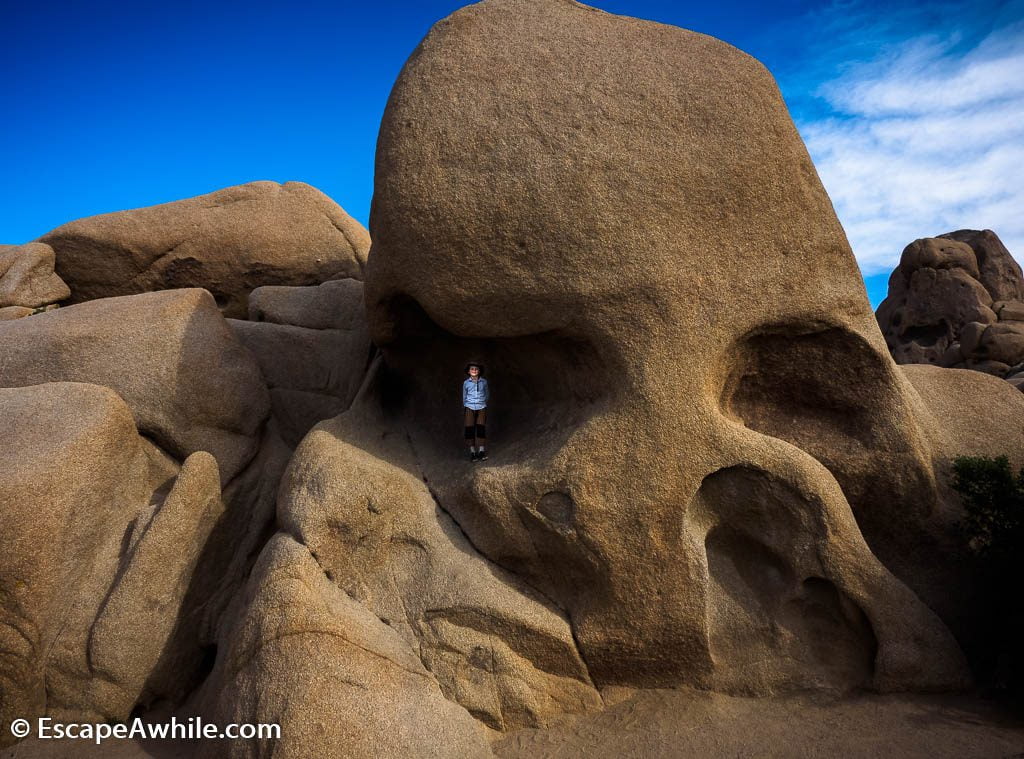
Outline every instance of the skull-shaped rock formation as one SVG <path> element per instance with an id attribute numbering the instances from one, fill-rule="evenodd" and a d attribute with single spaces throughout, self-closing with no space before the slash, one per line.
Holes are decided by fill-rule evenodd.
<path id="1" fill-rule="evenodd" d="M 390 430 L 411 440 L 422 476 L 480 553 L 523 578 L 565 610 L 596 684 L 694 685 L 740 692 L 763 692 L 792 687 L 935 688 L 964 683 L 963 657 L 945 625 L 903 582 L 926 596 L 942 584 L 928 573 L 938 546 L 925 525 L 940 507 L 921 399 L 889 356 L 871 311 L 848 243 L 770 74 L 756 60 L 713 38 L 671 27 L 612 15 L 566 0 L 485 0 L 438 23 L 406 64 L 391 95 L 380 132 L 366 282 L 370 328 L 387 364 L 377 378 Z M 499 444 L 485 465 L 462 462 L 459 375 L 469 355 L 486 363 L 494 399 L 487 430 Z"/>

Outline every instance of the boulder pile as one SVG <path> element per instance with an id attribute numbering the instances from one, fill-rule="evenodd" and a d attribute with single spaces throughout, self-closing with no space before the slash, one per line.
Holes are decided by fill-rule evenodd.
<path id="1" fill-rule="evenodd" d="M 56 253 L 56 271 L 71 288 L 71 303 L 172 288 L 202 287 L 210 291 L 226 316 L 245 318 L 247 296 L 253 289 L 265 285 L 313 286 L 329 279 L 360 278 L 369 246 L 367 231 L 322 192 L 302 182 L 279 183 L 263 181 L 228 188 L 187 200 L 82 219 L 65 224 L 39 239 Z"/>
<path id="2" fill-rule="evenodd" d="M 989 234 L 921 242 L 906 258 L 886 324 L 903 337 L 940 322 L 947 331 L 907 354 L 935 358 L 934 366 L 897 366 L 867 302 L 852 252 L 774 81 L 761 63 L 721 41 L 690 31 L 602 12 L 568 0 L 483 0 L 437 23 L 399 74 L 380 127 L 370 235 L 320 192 L 300 183 L 256 182 L 184 201 L 71 222 L 29 245 L 0 248 L 0 307 L 22 309 L 0 322 L 0 520 L 0 717 L 116 722 L 154 711 L 218 723 L 278 723 L 277 741 L 209 741 L 190 748 L 202 756 L 490 757 L 513 735 L 591 719 L 627 690 L 687 687 L 735 696 L 960 691 L 972 682 L 962 643 L 973 635 L 972 572 L 958 561 L 960 503 L 945 482 L 955 456 L 1005 454 L 1024 465 L 1024 396 L 995 376 L 938 366 L 950 347 L 976 322 L 987 361 L 1010 367 L 1011 333 L 1024 293 Z M 460 388 L 469 357 L 484 363 L 491 386 L 487 462 L 465 459 Z M 928 293 L 967 292 L 930 323 Z"/>
<path id="3" fill-rule="evenodd" d="M 1024 390 L 1024 278 L 1022 270 L 993 231 L 960 230 L 914 241 L 904 249 L 899 265 L 890 277 L 888 296 L 878 307 L 877 320 L 894 359 L 901 364 L 917 363 L 976 370 L 1004 378 L 1019 389 Z"/>

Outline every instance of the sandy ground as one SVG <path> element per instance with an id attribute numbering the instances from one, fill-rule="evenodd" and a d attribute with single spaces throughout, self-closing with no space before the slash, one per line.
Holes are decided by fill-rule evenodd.
<path id="1" fill-rule="evenodd" d="M 806 758 L 825 757 L 859 758 L 1000 759 L 1024 756 L 1024 717 L 1014 719 L 989 702 L 959 697 L 892 696 L 866 695 L 829 700 L 819 695 L 764 699 L 748 699 L 690 690 L 605 692 L 608 708 L 597 714 L 562 718 L 559 724 L 543 730 L 522 730 L 495 744 L 495 753 L 502 759 L 522 759 L 652 757 Z"/>
<path id="2" fill-rule="evenodd" d="M 1024 759 L 1024 715 L 1013 717 L 990 702 L 965 697 L 897 695 L 893 696 L 865 695 L 831 700 L 820 695 L 764 699 L 746 699 L 690 690 L 633 691 L 617 689 L 604 692 L 608 706 L 603 712 L 580 716 L 565 716 L 548 729 L 524 730 L 506 736 L 493 745 L 499 759 L 617 759 L 631 757 L 766 759 L 827 757 L 885 759 L 919 758 L 938 759 Z M 73 757 L 116 759 L 189 759 L 197 744 L 180 741 L 105 741 L 100 747 L 84 741 L 56 741 L 31 738 L 0 752 L 1 759 L 43 759 Z"/>

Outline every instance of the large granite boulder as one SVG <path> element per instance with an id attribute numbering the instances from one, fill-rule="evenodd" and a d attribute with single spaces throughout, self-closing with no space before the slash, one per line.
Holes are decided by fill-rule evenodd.
<path id="1" fill-rule="evenodd" d="M 901 567 L 901 583 L 883 563 L 924 532 L 938 499 L 929 446 L 917 417 L 921 400 L 887 354 L 847 241 L 770 74 L 754 59 L 710 37 L 555 0 L 487 0 L 460 10 L 435 26 L 402 71 L 388 102 L 378 144 L 366 291 L 371 335 L 384 354 L 379 403 L 409 435 L 423 480 L 481 553 L 538 589 L 566 611 L 591 676 L 598 685 L 693 685 L 749 694 L 796 688 L 953 688 L 967 681 L 963 658 L 949 630 L 913 591 L 918 567 Z M 494 402 L 486 425 L 493 449 L 485 466 L 461 460 L 459 384 L 470 355 L 486 363 Z"/>
<path id="2" fill-rule="evenodd" d="M 60 301 L 70 296 L 70 289 L 54 272 L 55 258 L 52 248 L 42 243 L 29 243 L 21 246 L 9 245 L 0 245 L 0 310 L 13 307 L 33 309 Z"/>
<path id="3" fill-rule="evenodd" d="M 235 625 L 223 635 L 215 669 L 198 700 L 208 721 L 218 723 L 269 723 L 281 726 L 279 739 L 262 744 L 256 741 L 202 742 L 198 757 L 257 757 L 267 755 L 266 746 L 272 744 L 275 757 L 343 756 L 355 759 L 378 757 L 491 757 L 485 728 L 443 696 L 434 678 L 398 633 L 331 582 L 309 549 L 281 532 L 269 541 L 234 607 Z"/>
<path id="4" fill-rule="evenodd" d="M 270 407 L 267 388 L 252 355 L 238 342 L 207 291 L 191 289 L 103 299 L 21 319 L 0 322 L 0 342 L 3 346 L 3 359 L 0 363 L 0 388 L 60 381 L 84 382 L 113 388 L 129 405 L 140 430 L 181 461 L 197 450 L 210 451 L 218 462 L 222 481 L 228 483 L 254 457 Z"/>
<path id="5" fill-rule="evenodd" d="M 366 230 L 323 193 L 302 182 L 276 183 L 262 180 L 196 197 L 150 207 L 101 215 L 70 222 L 39 238 L 56 252 L 56 270 L 70 286 L 72 302 L 173 288 L 201 287 L 210 290 L 226 315 L 245 318 L 247 293 L 262 285 L 314 285 L 333 278 L 360 277 L 370 243 Z"/>
<path id="6" fill-rule="evenodd" d="M 138 702 L 169 695 L 168 682 L 189 683 L 190 668 L 168 666 L 189 660 L 195 670 L 202 657 L 196 638 L 181 621 L 190 591 L 194 597 L 193 572 L 222 508 L 216 461 L 206 452 L 193 453 L 180 467 L 137 432 L 131 410 L 112 390 L 88 384 L 52 383 L 0 390 L 0 424 L 5 432 L 4 456 L 0 457 L 0 518 L 5 526 L 0 554 L 0 593 L 5 600 L 0 618 L 0 710 L 4 721 L 47 715 L 70 720 L 124 720 Z M 9 742 L 11 735 L 5 730 L 0 742 Z"/>
<path id="7" fill-rule="evenodd" d="M 916 240 L 904 249 L 899 265 L 890 277 L 888 295 L 878 308 L 877 319 L 893 357 L 900 364 L 930 364 L 955 368 L 968 368 L 1008 378 L 1020 372 L 1011 368 L 1024 361 L 1024 281 L 1020 267 L 992 231 L 961 230 L 936 237 Z"/>

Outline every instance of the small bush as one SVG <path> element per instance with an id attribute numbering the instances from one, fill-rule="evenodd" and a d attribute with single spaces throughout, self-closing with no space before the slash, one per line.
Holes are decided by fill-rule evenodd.
<path id="1" fill-rule="evenodd" d="M 1012 471 L 1007 456 L 997 458 L 977 457 L 961 457 L 954 461 L 952 486 L 962 496 L 965 514 L 961 524 L 972 550 L 980 557 L 998 563 L 1019 561 L 1019 552 L 1024 546 L 1024 468 L 1015 476 Z"/>
<path id="2" fill-rule="evenodd" d="M 1020 697 L 1024 689 L 1024 595 L 1024 468 L 1015 475 L 1006 456 L 996 458 L 978 457 L 961 457 L 954 460 L 952 486 L 962 497 L 965 514 L 960 524 L 974 564 L 985 614 L 979 625 L 989 638 L 988 662 L 980 676 L 987 685 Z"/>

